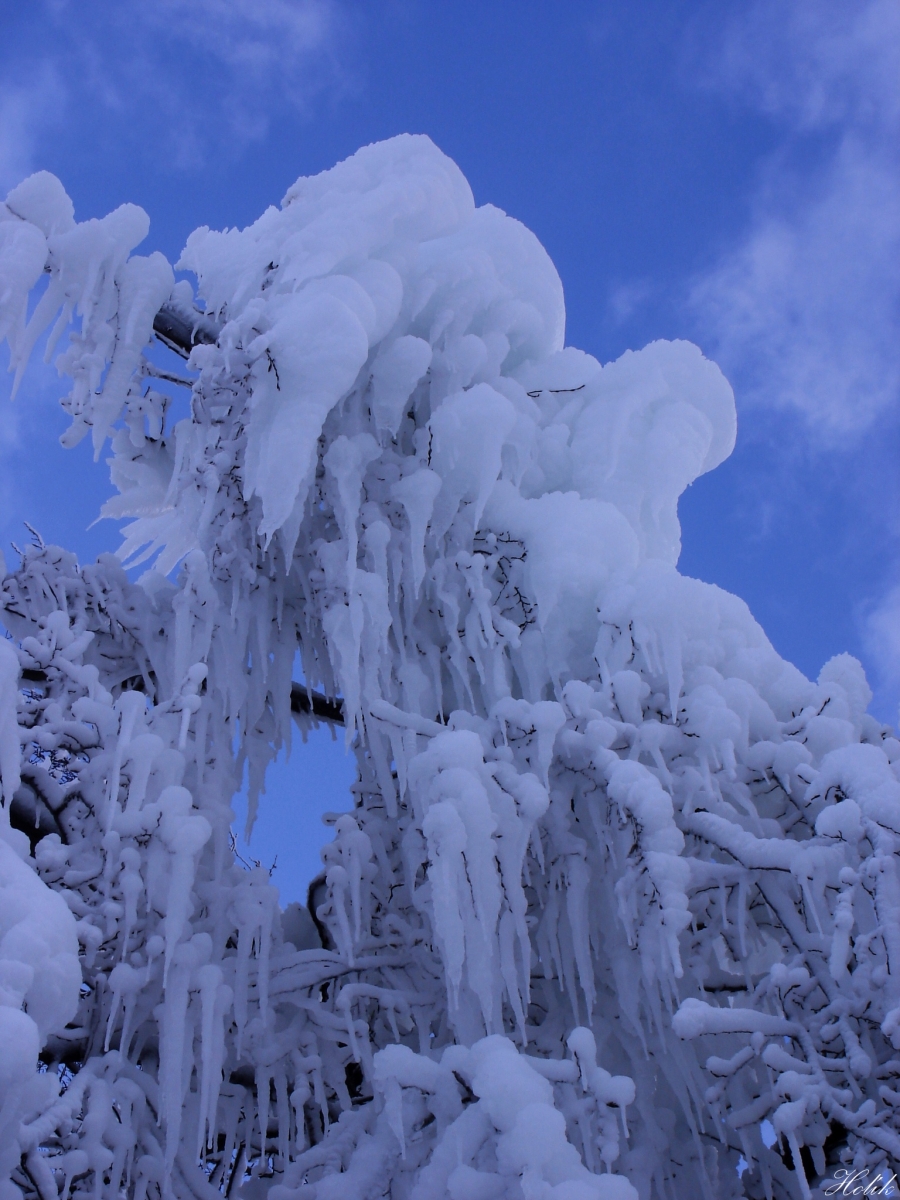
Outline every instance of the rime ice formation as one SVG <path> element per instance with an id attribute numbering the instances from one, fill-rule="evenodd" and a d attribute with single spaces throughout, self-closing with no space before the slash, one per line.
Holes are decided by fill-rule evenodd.
<path id="1" fill-rule="evenodd" d="M 777 655 L 741 600 L 677 573 L 679 493 L 730 453 L 736 431 L 732 392 L 717 368 L 689 343 L 658 342 L 607 365 L 565 345 L 562 286 L 546 253 L 524 226 L 490 206 L 476 208 L 464 177 L 425 137 L 403 137 L 366 148 L 328 172 L 299 182 L 249 229 L 193 233 L 177 267 L 195 274 L 198 300 L 160 255 L 134 256 L 149 222 L 133 205 L 80 225 L 58 180 L 42 172 L 18 186 L 0 209 L 0 326 L 20 378 L 38 338 L 51 328 L 48 353 L 75 322 L 57 365 L 69 379 L 67 446 L 90 432 L 97 455 L 109 439 L 116 494 L 104 514 L 127 519 L 121 553 L 81 567 L 67 552 L 35 543 L 2 583 L 2 619 L 14 641 L 0 644 L 0 973 L 1 1197 L 262 1197 L 283 1200 L 601 1200 L 805 1196 L 830 1162 L 876 1170 L 900 1156 L 900 742 L 865 713 L 871 695 L 858 662 L 842 654 L 812 683 Z M 339 819 L 311 896 L 320 939 L 282 915 L 267 873 L 235 862 L 230 803 L 246 763 L 254 807 L 267 764 L 291 735 L 291 670 L 298 648 L 307 684 L 339 698 L 358 767 L 354 812 Z M 193 349 L 190 412 L 172 426 L 167 385 L 145 351 L 164 301 L 214 339 Z M 119 561 L 149 566 L 134 584 Z M 767 1118 L 779 1136 L 769 1149 L 759 1133 Z"/>

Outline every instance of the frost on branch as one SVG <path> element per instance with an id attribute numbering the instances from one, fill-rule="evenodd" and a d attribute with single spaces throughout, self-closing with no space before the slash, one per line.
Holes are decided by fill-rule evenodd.
<path id="1" fill-rule="evenodd" d="M 874 1172 L 900 1156 L 900 779 L 900 743 L 865 713 L 871 696 L 858 662 L 839 655 L 813 684 L 777 655 L 741 600 L 678 573 L 678 495 L 730 453 L 736 433 L 732 393 L 717 368 L 686 342 L 658 342 L 607 365 L 565 345 L 562 286 L 544 250 L 524 227 L 490 206 L 477 209 L 460 171 L 424 137 L 403 137 L 369 148 L 292 190 L 249 229 L 193 233 L 178 266 L 197 277 L 197 299 L 160 256 L 134 257 L 148 220 L 133 206 L 80 225 L 54 177 L 33 175 L 0 208 L 0 325 L 20 374 L 43 331 L 70 381 L 68 445 L 90 430 L 98 454 L 109 438 L 115 495 L 104 515 L 127 520 L 120 555 L 80 567 L 68 553 L 36 543 L 2 585 L 2 619 L 13 641 L 0 643 L 1 919 L 0 933 L 0 1166 L 4 1197 L 249 1197 L 283 1200 L 626 1200 L 630 1197 L 802 1196 L 837 1161 Z M 318 936 L 287 920 L 265 870 L 244 868 L 233 853 L 231 800 L 247 766 L 253 815 L 268 763 L 313 710 L 291 714 L 292 666 L 299 649 L 306 684 L 338 700 L 358 768 L 353 815 L 341 816 L 310 895 Z M 146 351 L 161 304 L 197 336 L 189 414 L 173 425 L 165 370 Z M 760 1137 L 766 1119 L 779 1135 L 770 1149 Z M 121 564 L 148 566 L 135 584 Z"/>

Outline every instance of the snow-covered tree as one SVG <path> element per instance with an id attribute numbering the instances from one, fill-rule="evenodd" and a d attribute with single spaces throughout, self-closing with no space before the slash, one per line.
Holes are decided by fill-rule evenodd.
<path id="1" fill-rule="evenodd" d="M 0 323 L 19 381 L 39 337 L 69 335 L 56 364 L 69 380 L 67 446 L 90 433 L 97 456 L 109 441 L 115 495 L 103 515 L 128 520 L 120 553 L 87 566 L 36 538 L 1 584 L 0 688 L 0 1199 L 263 1197 L 284 1200 L 606 1200 L 806 1196 L 831 1163 L 875 1171 L 900 1158 L 900 742 L 866 712 L 871 696 L 859 663 L 841 654 L 812 683 L 779 657 L 740 599 L 678 573 L 680 492 L 731 453 L 736 430 L 732 392 L 719 370 L 688 342 L 658 342 L 607 365 L 565 345 L 563 291 L 552 263 L 530 231 L 492 206 L 477 208 L 462 173 L 423 136 L 370 145 L 326 173 L 301 179 L 249 229 L 194 232 L 177 264 L 131 253 L 148 233 L 147 215 L 132 205 L 81 224 L 54 176 L 32 175 L 0 205 Z M 267 766 L 296 732 L 321 719 L 342 723 L 358 765 L 353 814 L 339 817 L 309 898 L 315 925 L 286 920 L 266 870 L 245 868 L 234 855 L 231 801 L 248 769 L 252 818 Z M 188 360 L 178 372 L 147 351 L 154 333 Z"/>

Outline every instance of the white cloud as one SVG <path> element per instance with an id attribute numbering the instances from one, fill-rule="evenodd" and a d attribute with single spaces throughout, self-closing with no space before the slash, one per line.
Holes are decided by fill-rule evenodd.
<path id="1" fill-rule="evenodd" d="M 4 195 L 34 169 L 35 138 L 38 129 L 58 107 L 63 92 L 53 68 L 46 64 L 26 83 L 5 82 L 0 88 L 0 196 Z"/>
<path id="2" fill-rule="evenodd" d="M 326 46 L 334 30 L 338 10 L 327 0 L 157 0 L 153 5 L 125 5 L 145 26 L 168 32 L 174 39 L 185 41 L 258 79 L 273 69 L 290 74 L 301 68 L 303 57 Z"/>
<path id="3" fill-rule="evenodd" d="M 877 676 L 875 680 L 876 694 L 880 691 L 895 698 L 900 687 L 900 584 L 887 592 L 865 618 L 862 632 L 867 655 L 874 667 Z M 895 719 L 900 718 L 900 712 Z"/>
<path id="4" fill-rule="evenodd" d="M 751 227 L 691 289 L 691 302 L 702 332 L 744 398 L 798 409 L 825 440 L 863 430 L 900 400 L 900 183 L 900 9 L 893 0 L 848 5 L 841 0 L 793 0 L 788 4 L 760 0 L 729 28 L 707 83 L 731 92 L 770 115 L 783 130 L 782 148 L 762 170 Z"/>
<path id="5" fill-rule="evenodd" d="M 133 44 L 144 88 L 152 89 L 168 107 L 185 105 L 226 116 L 232 132 L 247 138 L 265 131 L 267 109 L 274 99 L 303 109 L 314 94 L 324 86 L 342 86 L 338 50 L 347 25 L 338 0 L 156 0 L 152 5 L 133 0 L 119 7 L 115 36 L 123 43 Z"/>
<path id="6" fill-rule="evenodd" d="M 763 110 L 789 119 L 796 127 L 809 130 L 848 124 L 883 128 L 900 120 L 900 90 L 897 86 L 897 67 L 900 54 L 900 8 L 891 0 L 756 0 L 726 30 L 715 63 L 708 63 L 707 84 L 744 95 Z"/>
<path id="7" fill-rule="evenodd" d="M 105 139 L 120 154 L 127 142 L 171 166 L 192 167 L 220 153 L 231 154 L 264 135 L 279 113 L 303 111 L 322 90 L 341 91 L 350 86 L 342 55 L 351 38 L 342 0 L 130 0 L 113 5 L 84 4 L 81 0 L 43 0 L 20 26 L 18 42 L 10 37 L 0 53 L 3 75 L 30 80 L 26 91 L 40 99 L 40 80 L 66 79 L 65 102 L 52 106 L 57 123 L 91 125 L 96 139 Z M 44 123 L 40 104 L 24 117 L 33 135 Z M 9 137 L 15 138 L 17 112 L 13 110 Z"/>
<path id="8" fill-rule="evenodd" d="M 35 169 L 35 143 L 39 128 L 60 105 L 63 93 L 58 78 L 49 64 L 44 64 L 26 83 L 7 80 L 0 87 L 0 197 Z M 16 510 L 16 499 L 23 482 L 23 446 L 27 438 L 28 413 L 21 402 L 14 404 L 9 399 L 10 377 L 0 378 L 0 530 L 5 534 L 12 533 L 9 517 Z M 51 370 L 40 363 L 36 373 L 44 384 Z M 5 347 L 0 357 L 0 369 L 5 374 L 8 357 Z"/>
<path id="9" fill-rule="evenodd" d="M 615 324 L 622 324 L 629 320 L 648 300 L 652 295 L 654 290 L 651 282 L 647 280 L 636 280 L 612 288 L 608 303 L 608 307 Z"/>
<path id="10" fill-rule="evenodd" d="M 32 158 L 32 143 L 28 127 L 28 109 L 25 96 L 16 89 L 5 88 L 0 91 L 0 193 L 4 194 L 30 170 Z"/>
<path id="11" fill-rule="evenodd" d="M 875 567 L 855 592 L 869 586 L 870 598 L 857 612 L 857 625 L 876 692 L 876 711 L 894 714 L 900 689 L 900 584 L 889 560 L 899 524 L 888 449 L 900 430 L 900 8 L 894 0 L 750 0 L 729 11 L 724 32 L 707 58 L 699 83 L 766 117 L 777 149 L 760 165 L 746 229 L 689 288 L 698 337 L 724 367 L 744 405 L 776 407 L 799 418 L 779 452 L 786 473 L 795 455 L 812 455 L 826 472 L 838 470 L 848 481 L 847 505 L 835 531 L 835 570 L 841 570 L 840 540 L 854 523 L 858 536 L 884 548 L 881 580 Z M 786 514 L 783 489 L 779 489 L 782 519 Z"/>
<path id="12" fill-rule="evenodd" d="M 782 204 L 774 213 L 765 201 L 747 238 L 693 285 L 690 299 L 704 329 L 713 337 L 717 359 L 735 378 L 744 397 L 794 407 L 806 416 L 821 435 L 859 431 L 896 402 L 900 393 L 900 371 L 898 305 L 900 299 L 900 177 L 893 167 L 848 135 L 818 182 L 815 195 L 793 209 Z"/>

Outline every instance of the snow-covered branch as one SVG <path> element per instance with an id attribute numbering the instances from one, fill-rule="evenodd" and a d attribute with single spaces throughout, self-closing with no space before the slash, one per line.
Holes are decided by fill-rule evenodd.
<path id="1" fill-rule="evenodd" d="M 347 1198 L 604 1200 L 801 1195 L 835 1161 L 875 1171 L 900 1149 L 900 743 L 865 712 L 871 697 L 859 663 L 841 654 L 812 683 L 779 657 L 741 600 L 678 573 L 678 495 L 730 453 L 736 432 L 732 392 L 717 368 L 686 342 L 658 342 L 607 365 L 565 345 L 562 287 L 546 252 L 523 226 L 490 206 L 477 208 L 461 172 L 424 137 L 396 137 L 296 185 L 249 229 L 193 233 L 177 266 L 196 276 L 197 298 L 160 255 L 134 256 L 148 221 L 133 205 L 80 225 L 58 180 L 33 175 L 0 207 L 0 327 L 20 376 L 40 335 L 70 336 L 57 364 L 70 379 L 68 445 L 90 431 L 97 453 L 109 439 L 115 495 L 103 514 L 126 520 L 120 554 L 80 566 L 66 551 L 36 543 L 2 583 L 2 620 L 13 640 L 0 643 L 0 851 L 9 903 L 0 907 L 0 1173 L 30 1196 Z M 267 767 L 299 724 L 341 723 L 358 765 L 353 812 L 338 819 L 306 912 L 282 911 L 267 872 L 234 857 L 231 801 L 247 771 L 252 824 Z M 163 370 L 144 356 L 155 332 L 195 372 L 189 416 L 172 426 Z M 771 1148 L 760 1137 L 767 1118 L 779 1137 Z M 122 565 L 149 564 L 136 583 Z"/>

